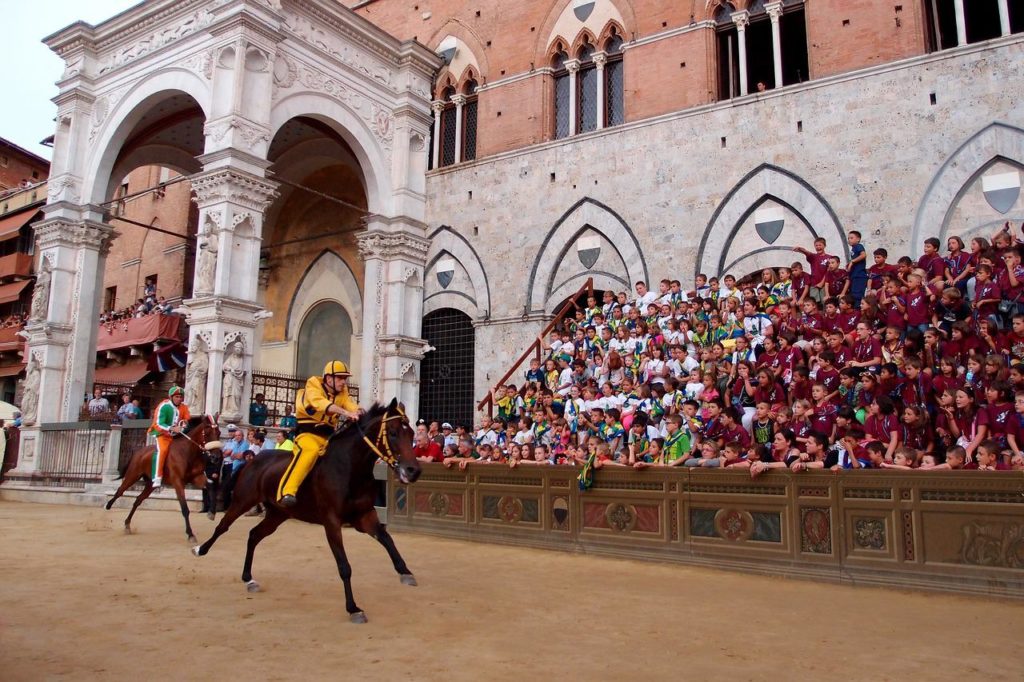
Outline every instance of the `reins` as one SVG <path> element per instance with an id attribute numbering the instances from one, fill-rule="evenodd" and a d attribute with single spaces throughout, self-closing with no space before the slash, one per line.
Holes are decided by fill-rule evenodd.
<path id="1" fill-rule="evenodd" d="M 386 426 L 389 421 L 396 420 L 407 420 L 406 416 L 401 407 L 397 407 L 398 414 L 389 416 L 385 414 L 381 421 L 376 441 L 371 441 L 357 420 L 356 427 L 358 428 L 363 440 L 372 452 L 380 459 L 393 468 L 397 468 L 398 462 L 398 457 L 393 451 L 390 441 L 386 433 Z M 381 449 L 383 446 L 383 453 Z"/>

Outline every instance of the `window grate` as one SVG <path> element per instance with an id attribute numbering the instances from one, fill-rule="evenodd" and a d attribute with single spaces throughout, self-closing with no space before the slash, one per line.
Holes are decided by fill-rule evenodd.
<path id="1" fill-rule="evenodd" d="M 568 73 L 564 73 L 555 77 L 555 138 L 560 139 L 569 136 L 570 96 L 570 79 Z"/>
<path id="2" fill-rule="evenodd" d="M 592 65 L 588 68 L 581 69 L 578 74 L 579 86 L 579 132 L 583 133 L 595 130 L 597 126 L 597 85 L 598 73 L 596 68 Z"/>
<path id="3" fill-rule="evenodd" d="M 432 421 L 445 421 L 472 427 L 474 411 L 475 331 L 469 316 L 457 310 L 446 308 L 431 313 L 423 318 L 422 337 L 435 349 L 426 355 L 421 365 L 420 398 L 420 417 Z"/>
<path id="4" fill-rule="evenodd" d="M 471 161 L 476 159 L 478 110 L 478 100 L 475 98 L 467 101 L 463 108 L 464 130 L 463 161 Z"/>
<path id="5" fill-rule="evenodd" d="M 606 126 L 620 125 L 625 122 L 624 115 L 624 77 L 623 62 L 620 58 L 606 63 L 605 69 L 606 85 Z"/>
<path id="6" fill-rule="evenodd" d="M 447 166 L 455 163 L 455 153 L 457 129 L 456 128 L 456 110 L 454 105 L 447 105 L 442 113 L 442 137 L 440 166 Z"/>

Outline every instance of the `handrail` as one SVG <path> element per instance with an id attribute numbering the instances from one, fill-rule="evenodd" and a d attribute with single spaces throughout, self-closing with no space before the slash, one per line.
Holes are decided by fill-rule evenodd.
<path id="1" fill-rule="evenodd" d="M 593 295 L 593 279 L 591 276 L 582 287 L 574 294 L 537 336 L 534 341 L 510 368 L 506 374 L 492 387 L 487 396 L 477 403 L 477 411 L 482 411 L 487 406 L 489 416 L 493 416 L 494 403 L 493 398 L 494 391 L 504 385 L 507 380 L 512 376 L 531 354 L 535 353 L 538 361 L 541 357 L 541 344 L 544 337 L 550 333 L 555 326 L 563 320 L 572 308 L 580 308 L 576 301 L 585 291 L 589 295 Z"/>

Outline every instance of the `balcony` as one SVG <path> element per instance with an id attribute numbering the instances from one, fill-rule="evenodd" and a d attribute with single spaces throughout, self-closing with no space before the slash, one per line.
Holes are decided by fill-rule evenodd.
<path id="1" fill-rule="evenodd" d="M 0 278 L 17 277 L 27 277 L 32 274 L 33 256 L 23 253 L 13 253 L 5 256 L 0 256 Z"/>
<path id="2" fill-rule="evenodd" d="M 146 351 L 152 350 L 151 344 L 157 341 L 171 341 L 183 339 L 184 318 L 175 315 L 151 314 L 143 317 L 105 323 L 100 323 L 97 351 L 120 351 L 136 349 L 136 354 L 142 354 L 142 348 Z"/>

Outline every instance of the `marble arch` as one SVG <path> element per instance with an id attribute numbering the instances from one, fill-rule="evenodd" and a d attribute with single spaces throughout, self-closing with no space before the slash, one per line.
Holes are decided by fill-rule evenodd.
<path id="1" fill-rule="evenodd" d="M 842 225 L 837 215 L 821 194 L 802 178 L 788 170 L 769 164 L 762 164 L 743 177 L 727 194 L 715 211 L 705 230 L 698 249 L 696 273 L 718 276 L 726 274 L 726 268 L 760 252 L 779 251 L 791 251 L 792 244 L 772 245 L 753 249 L 751 244 L 738 244 L 735 240 L 736 235 L 756 209 L 769 200 L 789 210 L 799 218 L 813 237 L 824 236 L 833 254 L 837 245 L 841 244 L 844 256 L 848 258 L 849 250 Z"/>
<path id="2" fill-rule="evenodd" d="M 441 226 L 429 235 L 431 242 L 426 258 L 425 281 L 424 315 L 442 308 L 454 308 L 465 313 L 474 319 L 489 319 L 491 310 L 490 283 L 485 270 L 476 251 L 467 240 L 448 226 Z M 450 289 L 443 287 L 434 290 L 430 277 L 438 263 L 447 257 L 454 259 L 463 269 L 468 277 L 470 290 L 460 288 Z"/>
<path id="3" fill-rule="evenodd" d="M 637 280 L 648 281 L 649 276 L 646 262 L 635 234 L 628 224 L 613 210 L 594 199 L 587 197 L 580 200 L 566 211 L 555 223 L 547 234 L 533 263 L 527 291 L 525 313 L 551 312 L 550 308 L 562 299 L 554 300 L 554 293 L 561 295 L 566 287 L 567 282 L 556 282 L 557 268 L 579 236 L 587 231 L 592 231 L 604 238 L 615 251 L 623 266 L 628 288 Z M 607 284 L 602 278 L 602 284 L 606 286 L 617 281 L 621 287 L 622 276 L 608 277 Z M 578 289 L 584 282 L 580 281 L 575 287 L 569 284 L 569 289 Z M 602 273 L 596 273 L 595 279 L 603 277 Z M 566 290 L 565 295 L 573 292 Z"/>
<path id="4" fill-rule="evenodd" d="M 1000 122 L 993 122 L 962 143 L 942 164 L 929 184 L 917 211 L 913 227 L 911 248 L 915 254 L 921 251 L 924 239 L 935 236 L 944 244 L 952 211 L 971 184 L 994 163 L 1001 160 L 1017 166 L 1024 166 L 1024 129 Z M 937 235 L 935 226 L 939 226 Z"/>

